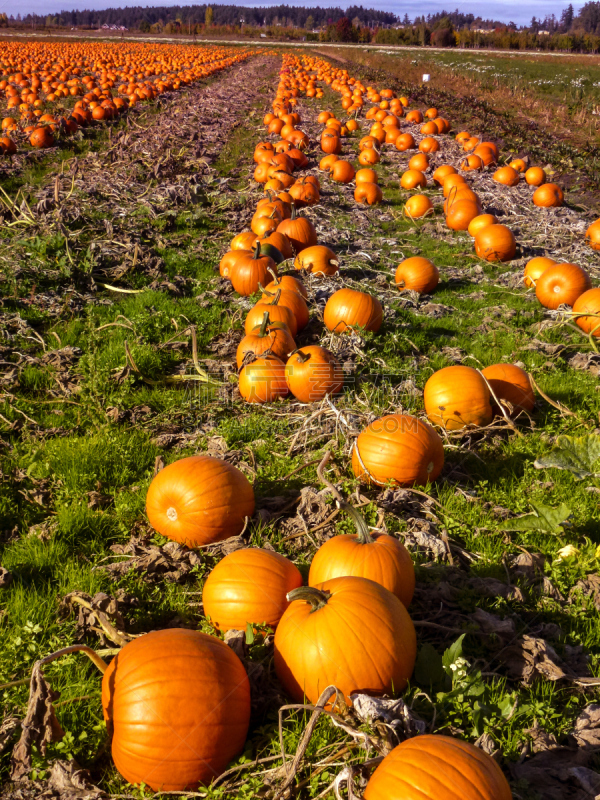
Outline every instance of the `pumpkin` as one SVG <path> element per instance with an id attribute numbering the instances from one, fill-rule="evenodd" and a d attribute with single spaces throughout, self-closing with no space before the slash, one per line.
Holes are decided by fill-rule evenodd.
<path id="1" fill-rule="evenodd" d="M 515 170 L 519 173 L 525 173 L 527 168 L 527 164 L 525 160 L 521 158 L 517 158 L 510 162 L 509 166 Z"/>
<path id="2" fill-rule="evenodd" d="M 285 234 L 288 238 L 296 254 L 307 248 L 317 244 L 317 236 L 316 231 L 313 225 L 307 218 L 296 215 L 295 209 L 292 209 L 292 214 L 290 219 L 282 221 L 277 228 L 277 232 Z"/>
<path id="3" fill-rule="evenodd" d="M 242 548 L 229 553 L 210 572 L 204 584 L 202 598 L 205 615 L 216 629 L 223 632 L 232 629 L 245 630 L 247 625 L 264 624 L 274 630 L 289 604 L 286 598 L 287 593 L 303 584 L 302 575 L 293 563 L 278 553 L 257 548 Z"/>
<path id="4" fill-rule="evenodd" d="M 478 195 L 466 185 L 457 185 L 450 191 L 443 205 L 443 210 L 446 215 L 450 212 L 452 206 L 461 201 L 470 201 L 476 205 L 481 213 L 481 203 Z"/>
<path id="5" fill-rule="evenodd" d="M 595 220 L 587 229 L 585 236 L 585 240 L 587 244 L 595 250 L 600 250 L 600 220 Z"/>
<path id="6" fill-rule="evenodd" d="M 355 181 L 357 185 L 362 182 L 373 183 L 378 184 L 378 176 L 376 171 L 372 169 L 364 168 L 357 171 L 355 175 Z"/>
<path id="7" fill-rule="evenodd" d="M 274 293 L 279 289 L 283 289 L 295 292 L 301 295 L 305 299 L 309 298 L 306 288 L 303 283 L 292 275 L 284 275 L 282 276 L 277 276 L 268 284 L 264 288 L 264 292 L 269 292 Z"/>
<path id="8" fill-rule="evenodd" d="M 475 249 L 477 256 L 489 262 L 503 262 L 510 261 L 516 255 L 516 240 L 511 230 L 506 226 L 499 224 L 492 224 L 485 227 L 477 232 L 475 239 Z"/>
<path id="9" fill-rule="evenodd" d="M 355 202 L 362 204 L 375 205 L 383 201 L 383 194 L 381 189 L 376 183 L 361 182 L 356 185 L 354 195 Z"/>
<path id="10" fill-rule="evenodd" d="M 317 204 L 320 200 L 320 191 L 312 184 L 298 181 L 289 188 L 289 192 L 295 202 L 295 206 L 298 208 Z"/>
<path id="11" fill-rule="evenodd" d="M 493 415 L 488 386 L 479 372 L 471 367 L 457 365 L 444 368 L 435 372 L 427 381 L 424 391 L 425 409 L 429 419 L 432 423 L 443 427 L 447 430 L 459 430 L 469 425 L 486 426 L 492 421 Z"/>
<path id="12" fill-rule="evenodd" d="M 285 367 L 286 380 L 291 393 L 302 403 L 320 402 L 325 396 L 337 394 L 342 390 L 344 381 L 344 373 L 338 359 L 328 350 L 315 344 L 299 349 L 290 356 Z"/>
<path id="13" fill-rule="evenodd" d="M 398 265 L 395 275 L 395 282 L 399 289 L 415 291 L 421 293 L 428 293 L 434 290 L 437 286 L 439 282 L 439 272 L 436 266 L 428 259 L 417 256 L 405 260 Z"/>
<path id="14" fill-rule="evenodd" d="M 378 149 L 379 145 L 379 142 L 374 136 L 368 135 L 361 139 L 359 146 L 359 150 L 361 151 L 365 149 Z"/>
<path id="15" fill-rule="evenodd" d="M 255 293 L 258 289 L 260 284 L 266 283 L 271 272 L 277 274 L 277 267 L 275 261 L 269 255 L 261 255 L 261 244 L 259 240 L 253 253 L 248 255 L 243 251 L 234 251 L 243 253 L 235 262 L 230 272 L 230 277 L 234 290 L 244 297 Z"/>
<path id="16" fill-rule="evenodd" d="M 439 142 L 433 137 L 429 136 L 421 140 L 418 146 L 420 151 L 424 154 L 437 152 L 440 148 Z"/>
<path id="17" fill-rule="evenodd" d="M 479 155 L 473 154 L 463 160 L 460 165 L 460 169 L 463 171 L 477 171 L 483 169 L 484 165 L 483 159 Z"/>
<path id="18" fill-rule="evenodd" d="M 294 267 L 298 270 L 314 273 L 322 273 L 328 275 L 334 275 L 339 269 L 339 262 L 334 252 L 327 247 L 320 245 L 316 245 L 305 249 L 295 258 Z"/>
<path id="19" fill-rule="evenodd" d="M 532 387 L 527 373 L 519 367 L 512 364 L 502 363 L 489 366 L 482 370 L 482 374 L 488 382 L 495 397 L 499 400 L 508 401 L 516 413 L 521 410 L 532 411 L 535 406 L 535 399 Z M 492 396 L 492 405 L 495 412 L 500 412 Z"/>
<path id="20" fill-rule="evenodd" d="M 407 190 L 412 190 L 418 188 L 424 188 L 427 184 L 426 176 L 421 171 L 414 169 L 409 169 L 402 174 L 400 181 L 400 187 Z"/>
<path id="21" fill-rule="evenodd" d="M 424 172 L 429 166 L 429 157 L 425 153 L 421 152 L 412 157 L 409 161 L 408 165 L 410 170 L 414 170 Z"/>
<path id="22" fill-rule="evenodd" d="M 239 390 L 242 397 L 249 403 L 256 403 L 261 404 L 285 397 L 289 392 L 285 377 L 285 365 L 280 359 L 274 356 L 261 357 L 242 367 L 239 376 Z"/>
<path id="23" fill-rule="evenodd" d="M 437 127 L 433 121 L 429 121 L 422 126 L 420 130 L 420 133 L 425 136 L 429 136 L 429 135 L 438 133 Z"/>
<path id="24" fill-rule="evenodd" d="M 380 155 L 377 149 L 366 149 L 360 152 L 358 159 L 359 164 L 366 167 L 374 165 L 380 161 Z"/>
<path id="25" fill-rule="evenodd" d="M 451 193 L 454 189 L 454 187 L 459 185 L 468 187 L 464 176 L 457 173 L 458 174 L 450 174 L 445 176 L 442 180 L 442 186 L 443 194 L 444 198 L 448 198 Z"/>
<path id="26" fill-rule="evenodd" d="M 15 142 L 8 136 L 4 136 L 0 138 L 0 152 L 5 155 L 14 155 L 17 151 L 17 147 Z"/>
<path id="27" fill-rule="evenodd" d="M 285 307 L 289 309 L 294 316 L 297 324 L 297 333 L 305 328 L 309 320 L 309 313 L 306 301 L 300 293 L 294 290 L 290 290 L 280 286 L 275 292 L 265 290 L 261 298 L 261 302 L 266 302 L 278 296 L 277 304 L 281 307 Z"/>
<path id="28" fill-rule="evenodd" d="M 415 574 L 412 559 L 406 547 L 395 537 L 384 534 L 371 534 L 364 519 L 358 510 L 346 503 L 339 503 L 340 507 L 352 517 L 356 527 L 356 534 L 334 536 L 323 544 L 317 551 L 311 563 L 308 580 L 309 586 L 316 586 L 334 578 L 349 576 L 369 579 L 383 586 L 395 595 L 407 607 L 412 600 L 415 587 Z"/>
<path id="29" fill-rule="evenodd" d="M 281 290 L 277 290 L 275 294 L 265 299 L 264 294 L 261 299 L 248 313 L 245 320 L 244 327 L 246 335 L 250 334 L 254 328 L 261 325 L 264 319 L 264 314 L 268 311 L 271 322 L 283 322 L 288 328 L 294 338 L 298 331 L 298 323 L 295 315 L 289 307 L 280 303 L 281 294 Z"/>
<path id="30" fill-rule="evenodd" d="M 319 165 L 319 169 L 323 171 L 330 171 L 335 163 L 339 160 L 339 156 L 335 154 L 330 154 L 325 156 L 320 160 Z"/>
<path id="31" fill-rule="evenodd" d="M 536 206 L 548 208 L 549 207 L 558 207 L 563 205 L 564 201 L 564 195 L 560 187 L 553 183 L 545 183 L 537 188 L 533 195 L 533 202 Z"/>
<path id="32" fill-rule="evenodd" d="M 430 199 L 426 195 L 418 194 L 409 198 L 405 204 L 403 211 L 404 215 L 412 219 L 419 219 L 434 213 L 433 205 Z"/>
<path id="33" fill-rule="evenodd" d="M 506 166 L 498 169 L 493 176 L 493 180 L 498 183 L 508 186 L 516 186 L 520 181 L 520 175 L 517 170 L 510 166 Z"/>
<path id="34" fill-rule="evenodd" d="M 574 264 L 564 263 L 558 263 L 548 267 L 538 279 L 536 285 L 536 295 L 541 305 L 549 309 L 556 309 L 562 304 L 573 306 L 578 297 L 591 288 L 591 282 L 588 273 L 580 267 Z"/>
<path id="35" fill-rule="evenodd" d="M 590 289 L 579 296 L 573 304 L 573 313 L 580 316 L 575 317 L 576 324 L 587 334 L 591 334 L 595 337 L 600 337 L 600 288 Z"/>
<path id="36" fill-rule="evenodd" d="M 201 454 L 177 460 L 159 472 L 151 482 L 146 499 L 146 511 L 150 523 L 157 532 L 168 538 L 192 547 L 217 542 L 238 534 L 243 530 L 245 518 L 253 516 L 255 504 L 253 490 L 248 480 L 237 468 L 219 459 Z"/>
<path id="37" fill-rule="evenodd" d="M 355 172 L 354 168 L 350 162 L 343 160 L 339 160 L 333 164 L 331 171 L 331 176 L 334 181 L 342 183 L 348 183 L 353 180 L 355 176 Z"/>
<path id="38" fill-rule="evenodd" d="M 266 244 L 271 244 L 283 255 L 284 259 L 289 259 L 293 257 L 293 250 L 289 238 L 284 234 L 278 231 L 274 231 L 260 238 L 261 248 Z"/>
<path id="39" fill-rule="evenodd" d="M 320 145 L 323 152 L 327 154 L 339 154 L 342 149 L 341 139 L 333 129 L 327 129 L 322 133 Z"/>
<path id="40" fill-rule="evenodd" d="M 42 126 L 34 129 L 30 136 L 29 140 L 32 147 L 39 148 L 39 149 L 52 147 L 54 144 L 54 136 L 49 126 Z"/>
<path id="41" fill-rule="evenodd" d="M 443 185 L 443 180 L 448 176 L 452 174 L 456 174 L 456 170 L 452 165 L 445 164 L 438 167 L 433 173 L 432 178 L 435 183 L 439 186 Z"/>
<path id="42" fill-rule="evenodd" d="M 363 328 L 369 331 L 376 332 L 380 329 L 383 319 L 383 311 L 380 301 L 375 297 L 367 293 L 347 288 L 337 290 L 328 300 L 324 310 L 324 323 L 329 330 L 339 334 L 352 328 Z"/>
<path id="43" fill-rule="evenodd" d="M 481 212 L 480 206 L 477 202 L 470 199 L 463 199 L 453 203 L 450 207 L 446 217 L 446 223 L 449 228 L 456 231 L 467 231 L 470 224 Z"/>
<path id="44" fill-rule="evenodd" d="M 297 347 L 288 328 L 282 323 L 270 323 L 269 312 L 265 312 L 260 327 L 255 327 L 250 334 L 244 336 L 238 346 L 236 353 L 236 361 L 239 370 L 241 368 L 247 355 L 251 354 L 256 357 L 268 354 L 274 355 L 283 361 L 287 360 L 288 356 Z"/>
<path id="45" fill-rule="evenodd" d="M 423 485 L 436 479 L 441 472 L 444 462 L 444 454 L 441 439 L 435 430 L 425 422 L 412 416 L 400 414 L 392 414 L 374 421 L 358 436 L 352 451 L 352 468 L 355 476 L 367 483 L 382 485 L 391 482 L 397 486 Z"/>
<path id="46" fill-rule="evenodd" d="M 127 643 L 110 663 L 104 674 L 102 684 L 102 706 L 105 719 L 112 729 L 112 755 L 116 768 L 126 781 L 135 785 L 144 784 L 157 792 L 182 792 L 210 784 L 244 748 L 250 720 L 250 688 L 245 669 L 234 651 L 218 638 L 193 630 L 172 628 L 148 633 Z"/>
<path id="47" fill-rule="evenodd" d="M 484 166 L 486 167 L 492 164 L 495 164 L 497 160 L 497 156 L 493 150 L 489 146 L 485 145 L 479 145 L 472 151 L 472 155 L 478 156 L 482 161 Z"/>
<path id="48" fill-rule="evenodd" d="M 413 135 L 409 133 L 403 133 L 398 136 L 395 141 L 395 145 L 396 149 L 402 152 L 410 149 L 414 149 L 416 145 Z"/>
<path id="49" fill-rule="evenodd" d="M 539 186 L 543 185 L 546 181 L 546 173 L 542 168 L 538 167 L 530 167 L 525 173 L 525 179 L 528 185 Z"/>
<path id="50" fill-rule="evenodd" d="M 243 257 L 253 257 L 253 250 L 243 249 L 237 249 L 226 252 L 219 263 L 219 272 L 222 278 L 230 278 L 236 264 Z M 256 234 L 252 234 L 252 235 L 256 241 Z"/>
<path id="51" fill-rule="evenodd" d="M 423 113 L 419 110 L 415 109 L 410 111 L 406 114 L 406 121 L 415 124 L 419 124 L 423 122 Z"/>
<path id="52" fill-rule="evenodd" d="M 489 225 L 496 224 L 497 220 L 495 216 L 491 214 L 480 214 L 471 220 L 467 229 L 469 234 L 474 238 L 478 232 Z"/>
<path id="53" fill-rule="evenodd" d="M 241 250 L 252 251 L 255 249 L 257 237 L 253 231 L 246 231 L 236 235 L 230 242 L 230 251 Z"/>
<path id="54" fill-rule="evenodd" d="M 406 740 L 392 750 L 379 765 L 368 782 L 363 794 L 365 800 L 512 800 L 512 794 L 508 783 L 497 763 L 484 751 L 466 742 L 445 736 L 424 734 Z"/>
<path id="55" fill-rule="evenodd" d="M 361 577 L 345 576 L 329 580 L 316 587 L 301 587 L 288 594 L 290 605 L 283 615 L 276 630 L 274 644 L 274 660 L 276 674 L 287 694 L 296 702 L 302 702 L 305 696 L 314 705 L 325 688 L 333 684 L 341 691 L 347 704 L 354 692 L 366 692 L 372 695 L 395 694 L 404 689 L 413 671 L 416 655 L 416 637 L 413 624 L 402 602 L 383 586 Z"/>
<path id="56" fill-rule="evenodd" d="M 541 257 L 535 257 L 528 262 L 524 271 L 524 283 L 528 288 L 535 287 L 536 283 L 539 278 L 547 268 L 557 263 L 554 259 L 547 257 L 539 256 Z"/>

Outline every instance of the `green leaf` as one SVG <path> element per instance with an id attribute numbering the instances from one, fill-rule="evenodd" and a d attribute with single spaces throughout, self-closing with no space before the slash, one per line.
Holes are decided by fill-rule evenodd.
<path id="1" fill-rule="evenodd" d="M 535 461 L 534 465 L 537 469 L 552 468 L 567 470 L 580 480 L 587 477 L 600 477 L 600 436 L 596 434 L 591 434 L 580 437 L 559 436 L 553 449 L 548 455 Z"/>
<path id="2" fill-rule="evenodd" d="M 462 634 L 444 653 L 442 657 L 442 663 L 446 673 L 451 675 L 450 666 L 456 662 L 458 658 L 462 657 L 463 651 L 463 641 L 466 635 L 467 634 Z"/>
<path id="3" fill-rule="evenodd" d="M 255 637 L 253 628 L 251 624 L 247 623 L 246 627 L 245 636 L 245 641 L 248 646 L 253 645 Z"/>
<path id="4" fill-rule="evenodd" d="M 557 508 L 553 508 L 539 503 L 529 502 L 534 512 L 505 522 L 501 529 L 513 531 L 536 531 L 560 534 L 564 532 L 562 525 L 568 518 L 572 514 L 572 510 L 564 503 Z"/>
<path id="5" fill-rule="evenodd" d="M 442 658 L 435 648 L 428 643 L 424 643 L 420 650 L 416 661 L 414 673 L 415 679 L 421 686 L 430 687 L 438 687 L 444 684 L 445 680 L 445 674 L 442 662 Z"/>

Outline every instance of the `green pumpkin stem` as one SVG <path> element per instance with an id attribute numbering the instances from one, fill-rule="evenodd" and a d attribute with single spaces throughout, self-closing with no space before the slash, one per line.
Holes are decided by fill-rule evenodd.
<path id="1" fill-rule="evenodd" d="M 259 333 L 259 337 L 265 337 L 267 334 L 267 328 L 270 322 L 269 315 L 268 311 L 264 313 Z"/>
<path id="2" fill-rule="evenodd" d="M 340 509 L 346 512 L 352 518 L 356 528 L 357 534 L 357 538 L 360 544 L 367 544 L 375 542 L 368 529 L 367 523 L 361 513 L 353 506 L 342 500 L 338 500 L 337 502 Z"/>
<path id="3" fill-rule="evenodd" d="M 298 361 L 301 363 L 305 363 L 310 359 L 311 355 L 310 353 L 306 353 L 301 350 L 302 349 L 298 349 L 294 351 L 291 355 L 295 355 L 298 357 Z"/>
<path id="4" fill-rule="evenodd" d="M 260 258 L 261 254 L 261 245 L 260 240 L 257 240 L 255 248 L 253 255 L 253 259 L 255 260 Z"/>
<path id="5" fill-rule="evenodd" d="M 72 653 L 81 652 L 88 656 L 101 673 L 104 673 L 108 667 L 105 661 L 93 650 L 91 648 L 84 645 L 72 645 L 55 652 L 43 658 L 37 662 L 37 665 L 42 666 L 61 657 Z"/>
<path id="6" fill-rule="evenodd" d="M 289 602 L 297 600 L 304 600 L 312 606 L 311 614 L 326 606 L 328 601 L 331 596 L 330 592 L 317 589 L 313 587 L 303 586 L 295 589 L 288 593 L 286 597 Z"/>

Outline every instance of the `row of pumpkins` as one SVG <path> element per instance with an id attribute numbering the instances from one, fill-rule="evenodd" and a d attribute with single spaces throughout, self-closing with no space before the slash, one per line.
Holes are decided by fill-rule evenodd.
<path id="1" fill-rule="evenodd" d="M 17 144 L 14 138 L 24 134 L 34 148 L 47 148 L 55 145 L 55 134 L 72 135 L 81 127 L 114 118 L 139 102 L 154 99 L 164 92 L 179 90 L 193 81 L 203 78 L 247 59 L 253 52 L 217 47 L 205 47 L 194 51 L 174 45 L 163 45 L 158 54 L 155 46 L 143 43 L 137 44 L 59 43 L 9 42 L 3 50 L 0 70 L 5 76 L 0 82 L 0 89 L 6 100 L 7 114 L 1 121 L 0 153 L 11 155 L 17 152 Z M 50 104 L 61 104 L 68 97 L 79 97 L 71 113 L 44 113 L 44 107 Z M 19 111 L 19 119 L 12 115 Z M 118 96 L 113 97 L 115 86 Z"/>
<path id="2" fill-rule="evenodd" d="M 358 510 L 342 502 L 340 507 L 354 519 L 356 534 L 334 536 L 317 551 L 310 566 L 307 587 L 294 563 L 271 550 L 244 548 L 230 553 L 208 574 L 203 591 L 204 612 L 218 632 L 262 624 L 274 631 L 274 668 L 284 690 L 293 701 L 316 703 L 326 688 L 334 684 L 347 704 L 353 693 L 391 694 L 403 690 L 411 676 L 416 656 L 416 634 L 406 607 L 411 601 L 416 580 L 410 555 L 395 537 L 370 531 Z M 251 701 L 249 680 L 240 658 L 217 636 L 184 629 L 171 629 L 147 633 L 126 644 L 109 665 L 87 652 L 103 673 L 102 708 L 112 734 L 112 755 L 117 769 L 127 781 L 161 791 L 183 791 L 209 784 L 245 746 L 250 722 Z M 148 518 L 156 532 L 192 547 L 217 542 L 240 533 L 256 508 L 253 488 L 241 471 L 221 459 L 200 455 L 177 460 L 155 475 L 145 499 Z M 450 789 L 464 800 L 511 800 L 511 791 L 501 769 L 491 757 L 468 743 L 443 735 L 422 735 L 401 743 L 377 766 L 364 793 L 365 800 L 436 800 Z M 437 478 L 443 465 L 443 447 L 439 436 L 432 426 L 408 415 L 391 415 L 373 423 L 358 437 L 353 454 L 353 470 L 367 482 L 410 485 Z M 272 284 L 265 285 L 266 303 L 278 309 L 284 291 L 303 297 L 301 289 L 278 277 L 271 255 Z M 276 114 L 289 113 L 289 76 L 302 74 L 297 60 L 285 56 Z M 456 366 L 463 377 L 489 386 L 479 372 Z M 299 248 L 293 237 L 289 237 L 299 259 L 312 244 Z M 250 281 L 261 268 L 242 265 Z M 492 414 L 489 391 L 482 412 Z M 428 391 L 436 404 L 435 380 Z M 271 322 L 262 318 L 263 335 Z"/>

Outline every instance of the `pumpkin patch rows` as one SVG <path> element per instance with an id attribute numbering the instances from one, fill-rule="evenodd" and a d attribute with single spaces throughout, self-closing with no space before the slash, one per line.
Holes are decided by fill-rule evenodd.
<path id="1" fill-rule="evenodd" d="M 527 182 L 509 186 L 469 161 L 470 186 L 457 180 L 463 158 L 489 159 L 492 148 L 467 157 L 448 120 L 410 107 L 409 93 L 370 89 L 320 58 L 284 56 L 274 101 L 271 87 L 249 116 L 238 174 L 224 161 L 206 169 L 195 201 L 181 201 L 186 222 L 154 218 L 157 238 L 170 236 L 191 261 L 199 251 L 220 274 L 188 283 L 169 274 L 170 286 L 148 288 L 134 269 L 121 273 L 121 289 L 91 297 L 86 327 L 52 323 L 54 334 L 85 346 L 85 387 L 67 410 L 74 429 L 23 443 L 25 502 L 51 489 L 57 527 L 10 541 L 5 551 L 13 578 L 11 603 L 43 569 L 49 551 L 101 531 L 82 551 L 82 567 L 71 567 L 67 604 L 80 609 L 86 623 L 27 651 L 45 656 L 81 635 L 99 654 L 87 651 L 104 678 L 86 675 L 85 702 L 96 724 L 99 709 L 110 734 L 112 761 L 102 755 L 102 781 L 114 794 L 130 791 L 117 776 L 160 793 L 199 790 L 207 797 L 253 793 L 331 797 L 350 782 L 366 799 L 436 797 L 449 790 L 467 800 L 535 796 L 536 761 L 529 757 L 539 724 L 558 741 L 594 728 L 595 673 L 593 603 L 598 511 L 596 492 L 586 492 L 568 469 L 557 473 L 547 459 L 546 485 L 537 485 L 532 453 L 553 448 L 539 432 L 590 435 L 589 443 L 571 445 L 594 483 L 594 395 L 587 405 L 557 392 L 545 362 L 561 349 L 526 351 L 534 335 L 556 337 L 572 317 L 560 304 L 570 299 L 578 326 L 568 328 L 569 346 L 594 347 L 581 333 L 595 332 L 593 271 L 538 255 L 501 274 L 523 240 L 519 218 L 490 202 L 512 190 L 532 195 Z M 359 147 L 378 108 L 419 145 L 428 138 L 411 190 L 400 189 L 405 157 L 392 131 L 370 130 L 371 146 Z M 53 686 L 82 670 L 71 650 L 65 659 L 38 665 Z M 17 417 L 40 358 L 11 390 L 4 423 Z M 496 294 L 520 309 L 496 327 L 486 315 Z M 6 684 L 30 672 L 30 654 L 11 665 Z M 48 763 L 22 739 L 36 780 Z M 446 219 L 476 212 L 464 229 L 437 221 L 443 200 Z M 83 403 L 93 404 L 92 436 L 76 417 Z M 61 722 L 81 699 L 75 692 L 57 709 Z M 45 618 L 55 617 L 54 600 L 67 583 L 52 587 Z M 11 767 L 15 780 L 25 763 L 16 748 Z M 539 331 L 522 330 L 533 306 Z M 577 508 L 555 509 L 557 490 Z M 24 412 L 39 414 L 34 387 Z M 362 763 L 377 753 L 380 762 L 363 771 Z M 446 195 L 427 194 L 431 178 Z M 531 371 L 547 392 L 534 394 Z M 5 433 L 13 445 L 20 433 L 16 425 Z M 548 731 L 547 708 L 557 720 Z M 14 638 L 5 651 L 21 652 Z M 103 422 L 105 399 L 114 403 Z M 20 688 L 3 687 L 12 700 Z M 587 373 L 576 390 L 593 382 Z"/>

